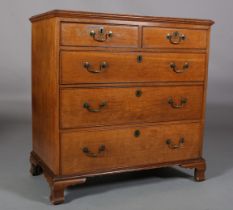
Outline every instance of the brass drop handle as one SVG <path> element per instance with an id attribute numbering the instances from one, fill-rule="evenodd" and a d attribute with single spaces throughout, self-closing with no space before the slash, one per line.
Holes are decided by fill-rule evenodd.
<path id="1" fill-rule="evenodd" d="M 96 109 L 92 108 L 88 102 L 86 102 L 83 104 L 83 108 L 87 109 L 89 112 L 96 112 L 94 113 L 99 112 L 103 109 L 103 108 L 107 106 L 107 102 L 105 101 L 100 103 L 98 108 Z"/>
<path id="2" fill-rule="evenodd" d="M 174 62 L 170 63 L 170 66 L 172 70 L 176 73 L 182 73 L 188 70 L 189 66 L 190 66 L 188 62 L 185 62 L 183 65 L 182 69 L 178 69 L 176 64 L 177 63 Z"/>
<path id="3" fill-rule="evenodd" d="M 104 61 L 99 64 L 99 69 L 95 69 L 91 67 L 93 66 L 88 62 L 84 62 L 83 67 L 86 68 L 87 71 L 91 73 L 100 73 L 104 71 L 108 66 L 108 63 Z"/>
<path id="4" fill-rule="evenodd" d="M 168 146 L 170 149 L 176 149 L 180 148 L 184 145 L 185 141 L 183 137 L 181 137 L 178 144 L 175 144 L 174 141 L 173 143 L 171 139 L 167 139 L 165 142 Z"/>
<path id="5" fill-rule="evenodd" d="M 90 157 L 94 157 L 94 158 L 103 156 L 103 155 L 106 150 L 106 149 L 105 145 L 101 144 L 103 145 L 100 145 L 97 152 L 95 153 L 91 151 L 90 151 L 88 147 L 84 147 L 83 146 L 82 151 L 86 156 Z"/>
<path id="6" fill-rule="evenodd" d="M 169 41 L 171 44 L 180 44 L 182 40 L 183 41 L 186 40 L 186 36 L 183 34 L 177 31 L 173 32 L 171 35 L 170 33 L 166 35 L 166 37 Z"/>
<path id="7" fill-rule="evenodd" d="M 179 109 L 177 108 L 182 108 L 186 105 L 184 104 L 187 104 L 188 99 L 183 97 L 181 97 L 180 102 L 178 105 L 175 101 L 174 101 L 172 97 L 169 97 L 168 100 L 168 104 L 170 104 L 172 108 Z"/>
<path id="8" fill-rule="evenodd" d="M 105 32 L 107 31 L 103 28 L 105 27 L 100 27 L 97 32 L 93 30 L 90 31 L 90 36 L 93 37 L 94 40 L 99 42 L 103 42 L 107 40 L 107 39 L 112 37 L 113 36 L 113 32 L 111 31 Z"/>

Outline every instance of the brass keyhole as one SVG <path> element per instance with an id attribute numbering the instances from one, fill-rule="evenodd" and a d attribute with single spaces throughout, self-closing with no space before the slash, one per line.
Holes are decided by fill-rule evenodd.
<path id="1" fill-rule="evenodd" d="M 142 95 L 142 91 L 140 90 L 136 90 L 136 94 L 135 92 L 136 97 L 140 97 Z"/>
<path id="2" fill-rule="evenodd" d="M 143 58 L 142 55 L 138 55 L 137 57 L 137 61 L 138 63 L 142 63 Z"/>
<path id="3" fill-rule="evenodd" d="M 141 133 L 140 134 L 140 130 L 135 130 L 134 135 L 135 137 L 139 137 Z"/>
<path id="4" fill-rule="evenodd" d="M 99 31 L 101 35 L 102 34 L 104 33 L 104 28 L 102 26 Z"/>

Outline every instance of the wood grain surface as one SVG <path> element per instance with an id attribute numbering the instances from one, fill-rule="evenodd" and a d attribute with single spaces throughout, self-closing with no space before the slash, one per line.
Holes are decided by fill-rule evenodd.
<path id="1" fill-rule="evenodd" d="M 114 52 L 78 51 L 80 52 L 72 51 L 61 51 L 61 84 L 93 83 L 141 82 L 151 82 L 196 81 L 204 81 L 205 71 L 205 54 L 197 54 L 161 53 L 129 52 Z M 85 62 L 90 63 L 90 70 L 84 67 Z M 104 62 L 108 63 L 105 69 L 99 67 Z M 138 63 L 138 56 L 141 56 L 142 61 Z M 176 65 L 175 69 L 171 68 L 171 63 Z M 189 66 L 186 70 L 184 67 L 187 62 Z M 97 71 L 100 73 L 94 73 L 91 71 Z"/>
<path id="2" fill-rule="evenodd" d="M 138 43 L 138 27 L 134 26 L 111 25 L 92 24 L 70 23 L 62 23 L 61 26 L 61 45 L 84 46 L 90 46 L 121 47 L 137 47 Z M 104 28 L 105 32 L 103 33 L 108 33 L 110 30 L 112 33 L 112 37 L 108 37 L 107 36 L 106 41 L 100 42 L 95 40 L 89 33 L 93 30 L 98 35 L 100 28 Z"/>
<path id="3" fill-rule="evenodd" d="M 61 137 L 62 153 L 62 175 L 76 174 L 81 173 L 88 173 L 101 170 L 105 171 L 107 170 L 111 170 L 122 167 L 143 165 L 148 164 L 190 159 L 198 158 L 200 153 L 200 131 L 201 127 L 199 123 L 191 123 L 193 124 L 162 125 L 154 126 L 129 128 L 109 130 L 99 131 L 90 131 L 70 132 L 62 133 Z M 89 157 L 82 151 L 85 146 L 93 153 L 98 153 L 99 145 L 104 145 L 106 149 L 100 156 L 94 157 Z M 180 138 L 184 138 L 184 144 L 179 147 L 181 148 L 172 149 L 166 144 L 166 140 L 169 139 L 175 144 L 179 144 Z M 140 130 L 140 135 L 136 138 L 134 134 L 136 130 Z"/>
<path id="4" fill-rule="evenodd" d="M 147 27 L 143 27 L 143 47 L 146 48 L 193 48 L 202 49 L 207 47 L 207 31 L 205 30 L 201 30 L 178 28 L 167 28 Z M 185 35 L 186 39 L 181 41 L 177 44 L 173 44 L 165 37 L 169 34 L 171 34 L 174 32 L 178 32 L 181 34 Z"/>
<path id="5" fill-rule="evenodd" d="M 174 86 L 172 87 L 151 87 L 117 88 L 63 88 L 61 91 L 61 128 L 71 128 L 82 127 L 97 126 L 112 125 L 132 123 L 154 122 L 178 120 L 200 119 L 201 117 L 203 86 L 180 86 L 178 87 Z M 174 108 L 167 102 L 170 97 L 175 100 L 173 102 L 179 105 L 182 97 L 187 99 L 187 104 L 180 108 Z M 101 108 L 99 112 L 91 112 L 84 108 L 84 103 L 88 103 L 92 109 L 98 109 L 100 104 L 104 102 L 107 103 L 106 107 Z M 136 91 L 141 91 L 141 97 L 136 96 Z"/>

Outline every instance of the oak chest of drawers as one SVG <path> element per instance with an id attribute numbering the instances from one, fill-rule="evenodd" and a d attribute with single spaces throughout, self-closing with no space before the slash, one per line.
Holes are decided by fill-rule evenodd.
<path id="1" fill-rule="evenodd" d="M 176 165 L 195 169 L 195 180 L 203 181 L 206 165 L 202 155 L 204 117 L 206 92 L 210 27 L 213 23 L 209 20 L 165 18 L 63 11 L 58 10 L 32 17 L 32 90 L 33 150 L 30 158 L 32 175 L 38 175 L 43 172 L 51 187 L 51 202 L 57 204 L 64 201 L 64 189 L 71 185 L 84 183 L 88 177 L 100 175 L 150 169 L 160 167 Z"/>

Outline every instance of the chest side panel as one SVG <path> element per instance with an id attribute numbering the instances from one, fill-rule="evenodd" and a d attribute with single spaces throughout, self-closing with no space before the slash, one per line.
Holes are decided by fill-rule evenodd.
<path id="1" fill-rule="evenodd" d="M 59 172 L 59 146 L 58 107 L 59 105 L 58 100 L 59 96 L 58 77 L 59 73 L 58 72 L 57 60 L 58 56 L 57 45 L 58 36 L 57 29 L 57 20 L 54 18 L 47 20 L 43 20 L 33 23 L 32 28 L 32 110 L 33 144 L 33 150 L 47 165 L 55 174 Z"/>

